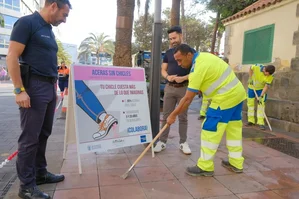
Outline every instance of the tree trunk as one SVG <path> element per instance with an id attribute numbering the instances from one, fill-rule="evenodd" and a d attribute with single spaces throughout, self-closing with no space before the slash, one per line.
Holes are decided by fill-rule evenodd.
<path id="1" fill-rule="evenodd" d="M 117 0 L 117 13 L 116 28 L 115 49 L 115 53 L 113 57 L 113 65 L 116 66 L 124 66 L 131 67 L 132 65 L 131 52 L 131 48 L 132 30 L 134 14 L 135 0 Z"/>
<path id="2" fill-rule="evenodd" d="M 217 34 L 217 32 L 219 24 L 220 16 L 220 12 L 218 11 L 217 13 L 216 20 L 214 28 L 213 36 L 211 46 L 211 53 L 214 53 L 215 51 L 215 46 Z"/>
<path id="3" fill-rule="evenodd" d="M 99 65 L 99 61 L 100 59 L 99 54 L 96 55 L 97 61 L 97 65 Z"/>
<path id="4" fill-rule="evenodd" d="M 180 23 L 180 0 L 172 0 L 171 16 L 171 26 L 179 25 Z"/>
<path id="5" fill-rule="evenodd" d="M 220 53 L 220 47 L 223 34 L 223 32 L 222 31 L 218 31 L 217 38 L 217 52 Z"/>
<path id="6" fill-rule="evenodd" d="M 183 38 L 184 41 L 187 42 L 186 30 L 185 13 L 185 8 L 184 4 L 185 0 L 181 0 L 181 16 L 182 14 L 181 19 L 182 19 L 181 22 L 182 26 Z"/>

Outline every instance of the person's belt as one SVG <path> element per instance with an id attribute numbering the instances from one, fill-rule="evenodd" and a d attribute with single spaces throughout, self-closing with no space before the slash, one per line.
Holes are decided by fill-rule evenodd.
<path id="1" fill-rule="evenodd" d="M 188 86 L 188 85 L 187 81 L 186 83 L 168 83 L 168 85 L 174 87 L 179 88 L 180 87 L 184 87 Z"/>
<path id="2" fill-rule="evenodd" d="M 44 76 L 33 74 L 31 74 L 31 77 L 39 80 L 44 82 L 48 82 L 53 84 L 57 82 L 57 77 L 50 77 Z"/>

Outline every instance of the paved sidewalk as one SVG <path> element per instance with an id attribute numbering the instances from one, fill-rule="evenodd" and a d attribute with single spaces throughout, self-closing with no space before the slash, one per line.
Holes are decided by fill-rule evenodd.
<path id="1" fill-rule="evenodd" d="M 216 199 L 256 199 L 260 198 L 267 199 L 292 199 L 299 198 L 299 160 L 280 152 L 257 143 L 260 136 L 265 136 L 265 134 L 260 132 L 256 133 L 256 129 L 248 128 L 244 128 L 245 136 L 256 137 L 255 142 L 245 138 L 243 143 L 245 160 L 244 170 L 244 174 L 235 174 L 227 170 L 221 166 L 221 159 L 228 157 L 224 139 L 215 157 L 215 177 L 191 177 L 185 174 L 185 167 L 195 165 L 200 153 L 200 123 L 197 119 L 198 113 L 193 111 L 189 111 L 189 122 L 188 139 L 193 155 L 187 156 L 180 152 L 178 143 L 179 139 L 177 131 L 177 123 L 172 126 L 170 133 L 170 138 L 167 144 L 167 149 L 152 158 L 150 152 L 140 161 L 130 173 L 126 181 L 119 177 L 128 169 L 138 156 L 144 149 L 143 145 L 114 150 L 97 155 L 91 154 L 81 156 L 82 161 L 83 173 L 80 177 L 78 173 L 76 150 L 76 145 L 69 145 L 67 149 L 67 156 L 62 165 L 63 135 L 64 131 L 63 126 L 64 120 L 58 120 L 55 126 L 54 132 L 50 140 L 47 153 L 50 171 L 59 172 L 63 173 L 66 177 L 65 181 L 56 185 L 42 185 L 41 189 L 52 195 L 54 199 L 163 199 L 199 199 L 203 198 Z M 17 181 L 4 199 L 16 199 L 18 184 Z"/>

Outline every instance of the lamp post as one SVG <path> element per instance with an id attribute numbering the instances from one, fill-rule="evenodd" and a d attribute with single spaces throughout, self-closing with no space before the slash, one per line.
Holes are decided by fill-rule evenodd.
<path id="1" fill-rule="evenodd" d="M 155 137 L 159 131 L 160 127 L 160 85 L 161 63 L 161 53 L 162 33 L 161 10 L 162 5 L 161 4 L 161 0 L 155 0 L 155 11 L 154 16 L 153 33 L 152 44 L 150 68 L 151 68 L 150 83 L 150 113 L 151 123 L 152 133 L 153 137 Z"/>

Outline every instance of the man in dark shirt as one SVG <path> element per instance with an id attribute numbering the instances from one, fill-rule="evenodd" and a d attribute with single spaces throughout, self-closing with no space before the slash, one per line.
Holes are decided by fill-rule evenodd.
<path id="1" fill-rule="evenodd" d="M 18 141 L 18 156 L 16 164 L 18 176 L 20 180 L 20 184 L 19 197 L 29 199 L 37 199 L 51 198 L 48 194 L 41 192 L 36 185 L 48 183 L 56 183 L 64 180 L 64 176 L 53 174 L 47 171 L 47 164 L 45 156 L 47 141 L 52 131 L 56 99 L 56 91 L 55 84 L 57 80 L 57 53 L 58 49 L 54 34 L 51 25 L 57 26 L 61 23 L 65 23 L 71 8 L 70 0 L 46 0 L 44 8 L 40 12 L 36 12 L 30 15 L 22 17 L 16 22 L 12 31 L 10 41 L 7 58 L 8 69 L 14 85 L 15 98 L 20 110 L 21 124 L 22 131 Z M 22 64 L 19 66 L 19 59 Z"/>
<path id="2" fill-rule="evenodd" d="M 174 110 L 176 106 L 179 102 L 184 96 L 186 92 L 188 84 L 188 76 L 191 69 L 185 69 L 179 66 L 174 58 L 174 48 L 182 43 L 182 30 L 180 26 L 174 26 L 168 30 L 170 44 L 172 48 L 166 51 L 164 56 L 163 61 L 161 68 L 161 74 L 167 81 L 164 91 L 163 108 L 163 127 L 166 123 L 166 120 L 170 113 Z M 185 154 L 191 154 L 190 148 L 187 142 L 187 127 L 188 123 L 187 116 L 187 110 L 185 112 L 179 115 L 179 130 L 180 140 L 179 142 L 180 146 L 180 150 Z M 170 128 L 167 128 L 161 136 L 159 140 L 156 144 L 154 148 L 154 152 L 159 152 L 165 149 L 168 136 Z"/>

